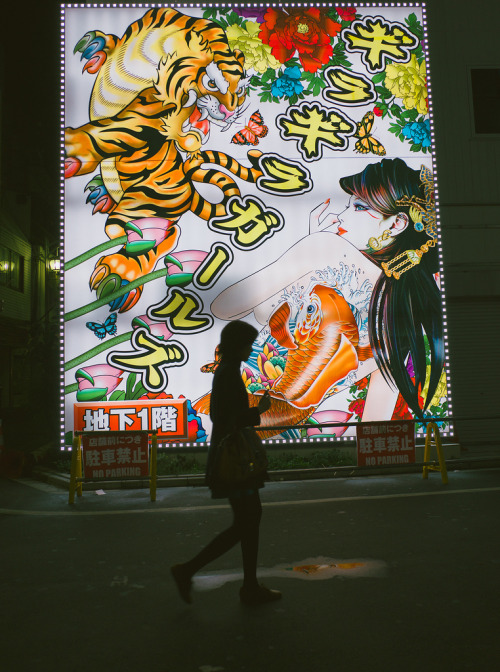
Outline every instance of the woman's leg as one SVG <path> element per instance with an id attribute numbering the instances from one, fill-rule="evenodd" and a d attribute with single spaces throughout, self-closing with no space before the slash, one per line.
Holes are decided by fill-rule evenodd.
<path id="1" fill-rule="evenodd" d="M 236 515 L 235 513 L 232 525 L 218 535 L 201 551 L 194 558 L 183 565 L 185 572 L 192 576 L 203 567 L 224 554 L 236 545 L 240 540 L 240 531 L 239 526 L 236 521 Z"/>
<path id="2" fill-rule="evenodd" d="M 233 506 L 233 512 L 234 516 L 232 525 L 217 536 L 191 560 L 185 563 L 176 565 L 171 568 L 171 572 L 181 596 L 184 601 L 191 603 L 191 598 L 192 576 L 203 567 L 219 557 L 236 545 L 240 539 L 240 530 L 237 521 L 237 517 Z"/>
<path id="3" fill-rule="evenodd" d="M 262 508 L 258 490 L 252 494 L 234 500 L 230 500 L 235 516 L 235 523 L 240 531 L 240 536 L 244 576 L 244 588 L 255 588 L 257 585 L 257 564 L 259 541 L 259 529 L 262 512 Z"/>

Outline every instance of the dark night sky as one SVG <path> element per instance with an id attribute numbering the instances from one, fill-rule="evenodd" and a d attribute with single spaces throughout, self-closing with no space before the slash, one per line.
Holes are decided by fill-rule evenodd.
<path id="1" fill-rule="evenodd" d="M 59 28 L 60 4 L 52 0 L 42 1 L 35 3 L 12 3 L 7 11 L 2 11 L 2 36 L 0 48 L 2 80 L 1 101 L 1 165 L 2 189 L 31 197 L 32 227 L 32 239 L 36 241 L 36 230 L 42 230 L 57 235 L 59 212 L 58 203 L 59 181 L 59 52 Z"/>

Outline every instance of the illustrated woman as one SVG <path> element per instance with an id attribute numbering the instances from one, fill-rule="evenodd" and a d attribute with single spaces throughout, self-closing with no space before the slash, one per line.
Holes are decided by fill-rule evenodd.
<path id="1" fill-rule="evenodd" d="M 258 583 L 256 574 L 259 539 L 259 528 L 262 510 L 259 493 L 264 484 L 262 477 L 253 478 L 236 487 L 222 486 L 217 482 L 214 466 L 218 446 L 223 438 L 233 430 L 260 424 L 260 415 L 270 408 L 269 395 L 263 395 L 256 407 L 250 408 L 248 395 L 241 376 L 241 363 L 249 358 L 258 331 L 250 324 L 238 320 L 229 323 L 222 329 L 219 347 L 220 363 L 215 371 L 210 402 L 210 414 L 213 424 L 212 436 L 207 463 L 207 482 L 214 498 L 228 498 L 233 512 L 233 524 L 220 534 L 195 557 L 186 563 L 175 565 L 171 571 L 181 596 L 187 602 L 191 602 L 190 592 L 193 575 L 203 567 L 240 543 L 242 552 L 244 580 L 239 597 L 244 604 L 254 605 L 273 601 L 282 597 L 279 591 L 269 589 Z"/>
<path id="2" fill-rule="evenodd" d="M 225 320 L 242 317 L 252 311 L 260 324 L 267 325 L 270 317 L 291 287 L 307 287 L 317 270 L 356 266 L 357 286 L 369 290 L 367 309 L 368 336 L 372 357 L 360 363 L 355 374 L 355 381 L 372 374 L 362 420 L 390 419 L 399 391 L 416 417 L 421 417 L 433 398 L 444 367 L 444 349 L 440 291 L 438 285 L 439 269 L 432 178 L 429 169 L 413 170 L 400 159 L 386 159 L 366 166 L 362 172 L 340 179 L 340 186 L 349 198 L 347 205 L 338 215 L 329 211 L 329 200 L 311 212 L 310 235 L 300 240 L 273 263 L 223 291 L 212 304 L 213 314 Z M 354 292 L 337 282 L 337 287 L 348 303 L 355 304 Z M 420 399 L 424 387 L 428 390 L 425 399 Z"/>

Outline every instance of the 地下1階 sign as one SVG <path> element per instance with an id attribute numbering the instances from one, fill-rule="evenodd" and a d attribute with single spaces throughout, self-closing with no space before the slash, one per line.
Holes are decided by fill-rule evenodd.
<path id="1" fill-rule="evenodd" d="M 149 476 L 149 455 L 148 436 L 147 432 L 129 432 L 112 433 L 108 432 L 91 434 L 83 434 L 82 439 L 82 459 L 85 478 L 106 478 L 145 477 Z"/>
<path id="2" fill-rule="evenodd" d="M 187 438 L 187 405 L 185 399 L 159 399 L 157 400 L 117 401 L 111 402 L 78 402 L 74 404 L 74 422 L 75 430 L 80 432 L 133 431 L 155 431 L 160 439 L 181 440 Z"/>
<path id="3" fill-rule="evenodd" d="M 396 423 L 376 423 L 364 424 L 356 428 L 357 434 L 357 466 L 374 466 L 407 464 L 415 462 L 415 432 L 414 423 L 401 421 Z"/>

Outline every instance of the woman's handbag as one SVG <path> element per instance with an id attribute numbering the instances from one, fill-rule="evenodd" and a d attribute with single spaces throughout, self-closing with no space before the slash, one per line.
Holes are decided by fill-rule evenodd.
<path id="1" fill-rule="evenodd" d="M 256 478 L 266 478 L 268 462 L 266 453 L 261 441 L 253 427 L 246 427 L 230 433 L 223 438 L 218 447 L 214 477 L 219 484 L 240 485 Z"/>

